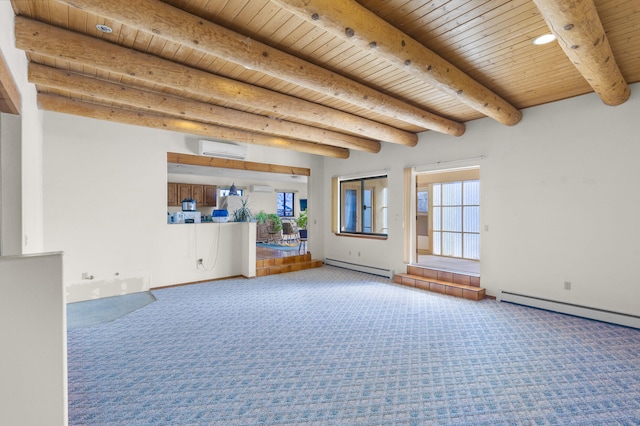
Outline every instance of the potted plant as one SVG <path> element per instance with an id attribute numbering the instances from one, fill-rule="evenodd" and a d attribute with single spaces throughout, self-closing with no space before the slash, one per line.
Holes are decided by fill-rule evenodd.
<path id="1" fill-rule="evenodd" d="M 307 211 L 306 209 L 302 211 L 301 211 L 299 216 L 296 221 L 297 221 L 297 225 L 299 229 L 300 238 L 307 238 Z"/>
<path id="2" fill-rule="evenodd" d="M 257 213 L 254 217 L 254 218 L 258 225 L 259 224 L 264 224 L 267 222 L 268 218 L 268 216 L 266 212 L 263 211 L 265 210 L 261 210 L 261 211 Z"/>
<path id="3" fill-rule="evenodd" d="M 276 213 L 272 213 L 267 215 L 269 224 L 270 226 L 270 231 L 274 232 L 276 233 L 281 231 L 282 229 L 282 223 L 280 218 Z"/>
<path id="4" fill-rule="evenodd" d="M 248 199 L 241 199 L 241 206 L 233 212 L 233 221 L 238 222 L 247 222 L 251 220 L 252 215 L 250 210 L 248 207 Z"/>
<path id="5" fill-rule="evenodd" d="M 256 223 L 256 238 L 257 242 L 268 242 L 268 217 L 267 213 L 262 210 L 254 216 Z"/>

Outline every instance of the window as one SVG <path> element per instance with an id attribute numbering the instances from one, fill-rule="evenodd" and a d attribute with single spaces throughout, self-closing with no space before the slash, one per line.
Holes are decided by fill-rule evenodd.
<path id="1" fill-rule="evenodd" d="M 426 190 L 418 190 L 417 195 L 417 212 L 420 213 L 424 214 L 428 214 L 428 207 L 429 203 L 428 196 L 428 191 Z"/>
<path id="2" fill-rule="evenodd" d="M 229 194 L 230 189 L 229 188 L 219 189 L 220 195 L 221 196 L 228 196 Z M 243 190 L 241 189 L 236 189 L 237 194 L 238 196 L 242 196 L 243 194 Z"/>
<path id="3" fill-rule="evenodd" d="M 429 237 L 428 227 L 429 229 L 429 191 L 425 189 L 417 189 L 417 203 L 416 226 L 418 241 L 417 247 L 419 251 L 425 243 L 428 249 L 428 241 L 424 238 L 421 245 L 421 237 L 425 237 Z"/>
<path id="4" fill-rule="evenodd" d="M 479 219 L 480 205 L 480 180 L 469 180 L 453 182 L 439 183 L 433 185 L 433 254 L 447 256 L 471 259 L 480 259 L 480 223 Z"/>
<path id="5" fill-rule="evenodd" d="M 339 180 L 340 233 L 359 234 L 382 236 L 387 236 L 388 230 L 388 199 L 387 175 L 345 180 Z"/>
<path id="6" fill-rule="evenodd" d="M 277 214 L 281 217 L 294 217 L 294 192 L 277 192 Z"/>

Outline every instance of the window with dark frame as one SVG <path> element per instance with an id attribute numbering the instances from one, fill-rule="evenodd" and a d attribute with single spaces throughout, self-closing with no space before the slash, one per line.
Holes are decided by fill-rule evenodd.
<path id="1" fill-rule="evenodd" d="M 387 237 L 388 233 L 388 187 L 386 175 L 345 180 L 340 180 L 339 190 L 340 194 L 340 234 L 358 234 Z"/>
<path id="2" fill-rule="evenodd" d="M 294 207 L 295 197 L 293 192 L 277 192 L 277 214 L 281 217 L 294 217 L 294 213 L 295 211 Z"/>
<path id="3" fill-rule="evenodd" d="M 230 191 L 230 188 L 219 189 L 220 196 L 228 196 Z M 243 190 L 241 189 L 236 189 L 237 194 L 238 196 L 242 196 L 243 194 Z"/>

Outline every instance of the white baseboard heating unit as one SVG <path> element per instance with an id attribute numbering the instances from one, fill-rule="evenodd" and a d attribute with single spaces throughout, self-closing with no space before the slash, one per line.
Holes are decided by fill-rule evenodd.
<path id="1" fill-rule="evenodd" d="M 621 313 L 563 302 L 555 301 L 547 299 L 519 294 L 500 290 L 496 298 L 499 302 L 507 302 L 571 315 L 635 328 L 640 328 L 640 316 Z"/>
<path id="2" fill-rule="evenodd" d="M 330 265 L 343 268 L 371 274 L 385 277 L 389 278 L 393 278 L 393 271 L 386 269 L 357 264 L 338 260 L 334 259 L 324 258 L 324 264 Z"/>

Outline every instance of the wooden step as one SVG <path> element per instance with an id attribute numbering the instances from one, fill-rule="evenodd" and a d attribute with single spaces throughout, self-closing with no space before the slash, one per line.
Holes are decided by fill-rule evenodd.
<path id="1" fill-rule="evenodd" d="M 313 260 L 310 253 L 301 255 L 278 258 L 258 260 L 256 263 L 256 277 L 298 271 L 307 269 L 320 267 L 324 264 L 322 260 Z"/>
<path id="2" fill-rule="evenodd" d="M 486 290 L 480 287 L 480 277 L 473 275 L 469 275 L 414 266 L 408 266 L 407 273 L 395 274 L 394 279 L 395 283 L 430 291 L 465 298 L 471 300 L 481 300 L 485 298 L 486 294 Z"/>

